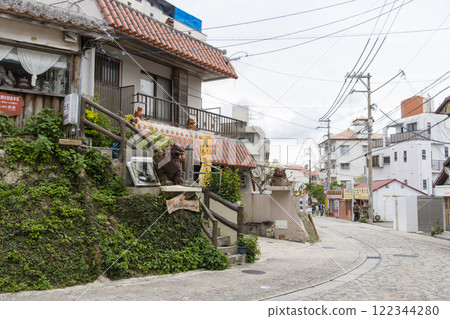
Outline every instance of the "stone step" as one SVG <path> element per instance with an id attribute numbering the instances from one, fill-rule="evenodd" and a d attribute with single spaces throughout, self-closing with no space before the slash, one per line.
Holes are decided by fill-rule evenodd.
<path id="1" fill-rule="evenodd" d="M 236 246 L 225 246 L 217 248 L 223 253 L 228 256 L 233 255 L 237 255 L 238 253 L 238 247 Z"/>
<path id="2" fill-rule="evenodd" d="M 245 263 L 245 260 L 246 254 L 237 254 L 235 255 L 229 255 L 228 257 L 230 260 L 231 264 L 241 264 Z"/>
<path id="3" fill-rule="evenodd" d="M 230 246 L 230 236 L 219 236 L 217 237 L 218 241 L 218 247 L 229 246 Z"/>

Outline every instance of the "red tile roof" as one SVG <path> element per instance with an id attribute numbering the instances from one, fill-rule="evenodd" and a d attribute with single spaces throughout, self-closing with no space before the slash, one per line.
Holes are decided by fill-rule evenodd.
<path id="1" fill-rule="evenodd" d="M 428 195 L 419 190 L 395 179 L 389 179 L 387 180 L 379 180 L 373 181 L 372 185 L 373 187 L 373 191 L 375 191 L 395 181 L 399 183 L 425 195 Z M 354 186 L 356 188 L 368 188 L 368 184 L 366 183 L 362 183 Z"/>
<path id="2" fill-rule="evenodd" d="M 186 129 L 149 121 L 144 121 L 138 120 L 137 127 L 145 134 L 150 134 L 152 130 L 162 133 L 170 138 L 173 142 L 178 144 L 185 148 L 189 145 L 192 145 L 194 149 L 194 157 L 198 162 L 200 158 L 200 150 L 201 136 L 211 136 L 211 141 L 212 145 L 211 150 L 212 165 L 219 165 L 235 167 L 240 167 L 254 169 L 256 166 L 251 155 L 244 144 L 241 140 L 233 139 L 215 135 L 206 132 L 196 131 Z"/>
<path id="3" fill-rule="evenodd" d="M 285 165 L 286 169 L 288 169 L 300 171 L 304 173 L 309 174 L 309 170 L 304 168 L 304 167 L 292 165 Z M 316 171 L 311 171 L 311 175 L 314 176 L 319 176 L 319 173 L 315 172 Z"/>
<path id="4" fill-rule="evenodd" d="M 134 36 L 148 43 L 192 62 L 196 64 L 220 73 L 228 77 L 237 78 L 237 75 L 232 65 L 227 60 L 220 50 L 204 42 L 198 40 L 192 37 L 154 19 L 116 0 L 95 0 L 102 16 L 109 26 L 125 34 Z"/>

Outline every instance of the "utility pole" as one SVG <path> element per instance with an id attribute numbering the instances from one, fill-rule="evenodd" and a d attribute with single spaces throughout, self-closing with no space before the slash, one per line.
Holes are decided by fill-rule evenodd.
<path id="1" fill-rule="evenodd" d="M 327 119 L 327 185 L 328 189 L 331 189 L 331 146 L 330 135 L 331 137 L 330 128 L 330 119 Z"/>
<path id="2" fill-rule="evenodd" d="M 373 173 L 372 150 L 372 112 L 371 93 L 370 80 L 371 76 L 369 72 L 366 76 L 361 74 L 357 75 L 356 74 L 352 75 L 347 75 L 347 78 L 355 78 L 359 80 L 366 87 L 366 91 L 360 91 L 352 90 L 352 92 L 358 92 L 367 93 L 368 97 L 368 180 L 369 196 L 368 209 L 369 219 L 373 220 Z M 362 80 L 363 79 L 367 79 L 367 84 Z"/>
<path id="3" fill-rule="evenodd" d="M 309 171 L 309 184 L 313 183 L 312 182 L 311 169 L 311 147 L 309 147 L 309 167 L 308 165 Z"/>

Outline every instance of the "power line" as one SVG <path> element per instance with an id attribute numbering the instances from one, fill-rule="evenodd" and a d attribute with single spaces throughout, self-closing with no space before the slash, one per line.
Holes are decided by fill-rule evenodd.
<path id="1" fill-rule="evenodd" d="M 349 16 L 345 18 L 340 19 L 320 25 L 300 30 L 283 34 L 266 38 L 260 39 L 255 40 L 243 43 L 236 44 L 224 46 L 221 46 L 221 48 L 227 48 L 235 46 L 244 45 L 255 43 L 263 41 L 272 40 L 277 39 L 296 34 L 320 28 L 341 22 L 347 20 L 363 15 L 372 11 L 374 11 L 382 7 L 383 6 L 379 6 L 379 7 L 365 11 L 364 12 Z M 324 37 L 320 37 L 318 38 L 322 38 Z M 393 2 L 398 1 L 396 0 Z M 390 4 L 394 2 L 389 3 Z"/>
<path id="2" fill-rule="evenodd" d="M 250 21 L 244 22 L 225 25 L 209 27 L 207 28 L 203 28 L 203 30 L 210 30 L 222 28 L 226 28 L 257 23 L 274 20 L 304 14 L 331 8 L 334 7 L 346 4 L 352 2 L 356 1 L 354 0 L 351 0 L 347 1 L 331 5 L 317 8 L 309 10 L 297 12 L 289 14 L 278 16 L 267 18 Z"/>
<path id="3" fill-rule="evenodd" d="M 285 37 L 281 38 L 279 37 L 273 38 L 269 36 L 253 37 L 244 38 L 242 37 L 238 38 L 228 37 L 230 38 L 210 37 L 209 36 L 208 41 L 214 42 L 215 41 L 247 41 L 251 40 L 260 41 L 269 41 L 274 40 L 278 41 L 291 40 L 297 40 L 314 39 L 323 37 L 323 35 L 309 35 L 311 36 L 295 37 Z M 381 33 L 378 35 L 391 35 L 389 36 L 398 35 L 412 34 L 423 33 L 441 31 L 446 31 L 450 30 L 450 28 L 437 28 L 433 29 L 423 29 L 413 30 L 395 31 L 388 33 Z M 328 36 L 328 38 L 340 37 L 345 38 L 366 37 L 370 35 L 366 33 L 359 33 L 361 34 L 356 34 L 338 35 Z"/>
<path id="4" fill-rule="evenodd" d="M 396 10 L 407 4 L 415 0 L 409 0 L 409 1 L 396 8 L 395 8 L 376 17 L 367 20 L 349 27 L 341 29 L 337 31 L 333 32 L 321 37 L 311 40 L 292 45 L 276 49 L 249 54 L 248 57 L 253 56 L 258 56 L 273 53 L 282 51 L 290 49 L 306 44 L 325 38 L 329 37 L 328 36 L 337 34 L 341 32 L 346 31 L 359 26 L 367 23 L 378 18 L 383 15 L 388 14 L 392 11 Z M 224 49 L 225 46 L 220 47 Z"/>

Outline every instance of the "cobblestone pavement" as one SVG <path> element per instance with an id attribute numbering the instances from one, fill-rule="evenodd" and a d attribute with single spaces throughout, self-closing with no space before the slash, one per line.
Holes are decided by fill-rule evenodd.
<path id="1" fill-rule="evenodd" d="M 448 260 L 450 256 L 450 241 L 438 239 L 423 235 L 402 233 L 388 228 L 316 216 L 315 223 L 321 237 L 320 242 L 313 245 L 265 238 L 260 238 L 262 258 L 254 264 L 237 265 L 224 271 L 211 271 L 199 270 L 179 274 L 147 277 L 113 281 L 103 278 L 91 284 L 47 291 L 34 291 L 9 294 L 0 294 L 0 300 L 448 300 L 450 296 Z"/>
<path id="2" fill-rule="evenodd" d="M 319 300 L 323 301 L 334 300 L 396 300 L 411 301 L 450 300 L 450 241 L 436 238 L 422 234 L 405 233 L 371 224 L 354 223 L 326 218 L 317 221 L 319 233 L 331 231 L 335 231 L 352 237 L 374 248 L 380 255 L 380 262 L 374 269 L 354 280 L 328 291 L 303 297 L 302 300 Z"/>

